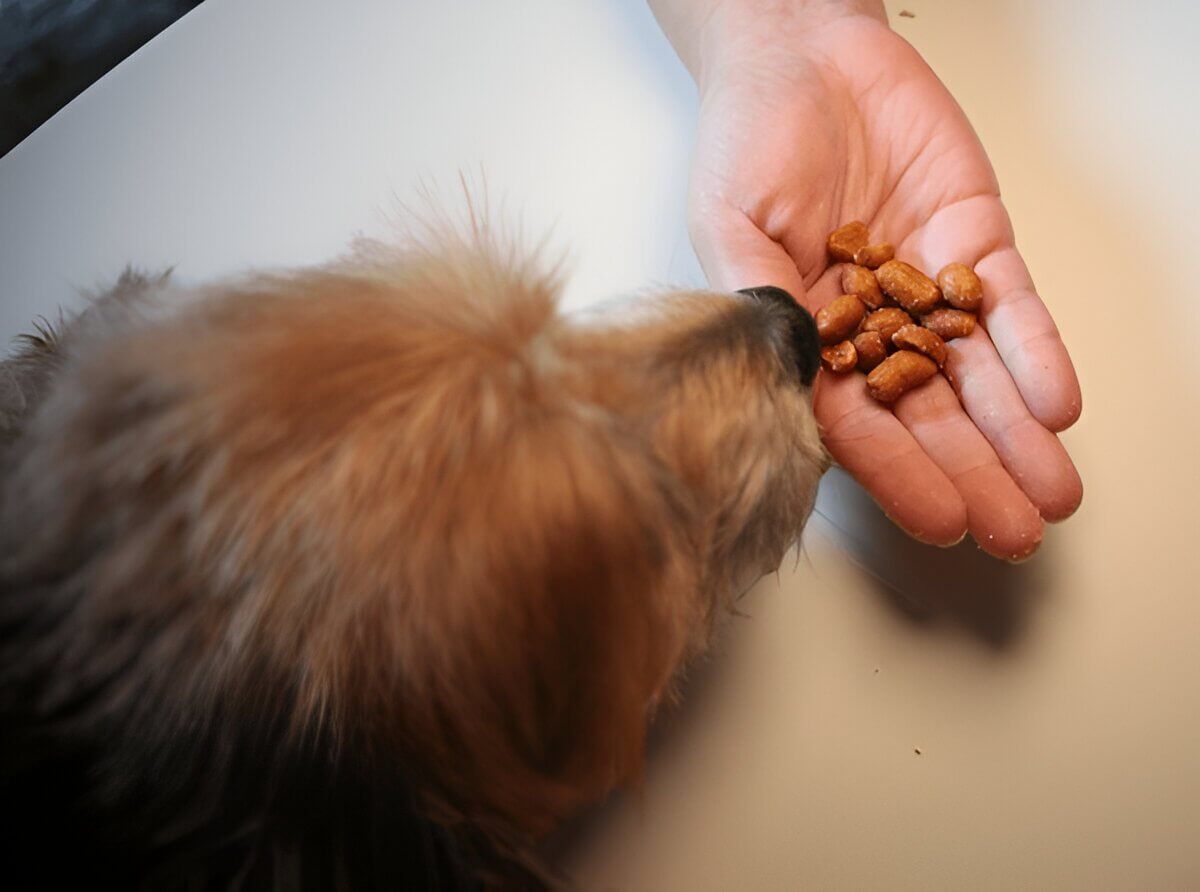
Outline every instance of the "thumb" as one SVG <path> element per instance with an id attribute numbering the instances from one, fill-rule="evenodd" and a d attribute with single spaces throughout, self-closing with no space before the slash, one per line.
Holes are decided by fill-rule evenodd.
<path id="1" fill-rule="evenodd" d="M 722 291 L 730 291 L 771 285 L 784 289 L 803 305 L 807 306 L 805 285 L 796 265 L 783 247 L 767 235 L 740 210 L 725 203 L 717 203 L 692 211 L 689 227 L 694 248 L 711 288 Z"/>

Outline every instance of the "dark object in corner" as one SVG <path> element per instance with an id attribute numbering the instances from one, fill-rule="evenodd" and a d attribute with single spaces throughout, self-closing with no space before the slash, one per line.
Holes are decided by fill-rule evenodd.
<path id="1" fill-rule="evenodd" d="M 110 69 L 203 0 L 8 0 L 0 3 L 0 157 L 6 153 Z"/>

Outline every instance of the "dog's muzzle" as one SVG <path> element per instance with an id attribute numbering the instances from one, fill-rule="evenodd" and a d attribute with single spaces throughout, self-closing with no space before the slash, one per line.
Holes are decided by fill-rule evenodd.
<path id="1" fill-rule="evenodd" d="M 773 303 L 780 307 L 788 320 L 795 359 L 802 383 L 806 386 L 811 385 L 820 367 L 820 339 L 814 319 L 808 311 L 802 306 L 786 290 L 773 286 L 760 286 L 744 289 L 740 289 L 738 293 L 745 294 L 756 299 Z"/>

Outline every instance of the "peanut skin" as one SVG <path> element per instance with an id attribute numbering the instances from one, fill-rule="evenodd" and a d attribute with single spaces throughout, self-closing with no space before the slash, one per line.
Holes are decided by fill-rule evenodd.
<path id="1" fill-rule="evenodd" d="M 843 268 L 841 278 L 841 285 L 843 293 L 856 295 L 867 307 L 873 310 L 881 308 L 885 304 L 885 299 L 873 272 L 865 267 L 856 265 L 848 265 Z"/>
<path id="2" fill-rule="evenodd" d="M 900 328 L 913 322 L 912 318 L 903 310 L 897 307 L 886 307 L 868 314 L 863 323 L 863 331 L 875 331 L 879 333 L 886 344 L 891 342 L 891 338 Z"/>
<path id="3" fill-rule="evenodd" d="M 902 261 L 892 260 L 880 266 L 876 273 L 877 278 L 883 292 L 897 301 L 900 306 L 913 315 L 925 314 L 933 310 L 941 300 L 941 293 L 936 283 L 914 267 Z"/>
<path id="4" fill-rule="evenodd" d="M 977 313 L 982 303 L 983 294 L 981 280 L 971 268 L 961 263 L 949 263 L 938 273 L 937 282 L 942 291 L 946 301 L 952 308 Z"/>
<path id="5" fill-rule="evenodd" d="M 854 263 L 873 270 L 894 258 L 895 254 L 893 245 L 889 243 L 882 243 L 871 245 L 866 245 L 854 253 Z"/>
<path id="6" fill-rule="evenodd" d="M 937 373 L 938 368 L 935 362 L 922 354 L 907 350 L 900 350 L 887 358 L 867 376 L 867 390 L 873 398 L 884 403 L 892 403 L 903 394 L 925 382 Z"/>
<path id="7" fill-rule="evenodd" d="M 973 332 L 976 324 L 976 317 L 971 313 L 955 309 L 941 308 L 921 317 L 921 324 L 946 341 L 956 338 L 968 336 Z"/>
<path id="8" fill-rule="evenodd" d="M 935 332 L 916 324 L 911 324 L 901 327 L 892 337 L 892 341 L 898 348 L 913 350 L 929 357 L 941 368 L 945 363 L 947 352 L 945 342 Z"/>
<path id="9" fill-rule="evenodd" d="M 834 373 L 846 373 L 855 368 L 858 358 L 854 345 L 847 339 L 835 345 L 823 347 L 821 351 L 822 365 Z"/>
<path id="10" fill-rule="evenodd" d="M 857 296 L 848 294 L 835 299 L 818 311 L 815 320 L 822 345 L 831 345 L 844 341 L 856 330 L 866 313 L 866 307 Z"/>
<path id="11" fill-rule="evenodd" d="M 864 331 L 854 338 L 853 343 L 858 356 L 857 366 L 861 371 L 869 372 L 882 362 L 887 356 L 887 347 L 881 334 L 877 331 Z"/>
<path id="12" fill-rule="evenodd" d="M 866 246 L 869 241 L 869 233 L 866 225 L 858 221 L 853 221 L 845 224 L 832 232 L 827 238 L 827 248 L 829 255 L 834 261 L 845 262 L 852 262 L 855 254 L 859 249 Z"/>

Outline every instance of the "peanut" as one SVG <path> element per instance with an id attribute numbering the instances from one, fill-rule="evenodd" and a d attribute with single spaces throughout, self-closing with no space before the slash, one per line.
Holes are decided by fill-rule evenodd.
<path id="1" fill-rule="evenodd" d="M 823 367 L 832 372 L 847 373 L 856 367 L 867 374 L 867 392 L 879 402 L 890 403 L 941 371 L 954 386 L 952 371 L 944 366 L 949 353 L 945 341 L 972 334 L 983 297 L 982 283 L 972 268 L 962 263 L 949 263 L 941 269 L 936 282 L 911 265 L 894 259 L 894 247 L 887 243 L 871 243 L 868 229 L 857 220 L 838 228 L 828 237 L 827 248 L 834 261 L 850 263 L 841 272 L 842 295 L 817 313 L 816 321 L 823 346 L 821 351 Z"/>
<path id="2" fill-rule="evenodd" d="M 908 324 L 899 329 L 892 337 L 892 341 L 897 347 L 913 350 L 927 356 L 933 360 L 939 368 L 944 366 L 947 355 L 945 341 L 934 332 L 917 324 Z"/>
<path id="3" fill-rule="evenodd" d="M 867 376 L 867 387 L 871 396 L 881 402 L 889 403 L 893 402 L 906 392 L 925 382 L 937 373 L 938 368 L 935 362 L 922 354 L 906 350 L 900 350 L 887 358 Z"/>
<path id="4" fill-rule="evenodd" d="M 976 322 L 976 317 L 971 313 L 959 310 L 941 308 L 921 317 L 921 324 L 946 341 L 956 338 L 968 336 L 973 332 Z"/>
<path id="5" fill-rule="evenodd" d="M 875 331 L 879 333 L 886 344 L 891 342 L 892 336 L 902 327 L 912 323 L 912 318 L 903 310 L 897 307 L 886 307 L 868 314 L 863 323 L 863 331 Z"/>
<path id="6" fill-rule="evenodd" d="M 866 267 L 873 270 L 894 258 L 895 254 L 893 245 L 889 243 L 881 243 L 872 245 L 866 245 L 856 251 L 853 259 L 855 264 Z"/>
<path id="7" fill-rule="evenodd" d="M 877 331 L 864 331 L 854 338 L 853 343 L 858 356 L 857 368 L 867 373 L 881 363 L 887 356 L 887 347 L 881 334 Z"/>
<path id="8" fill-rule="evenodd" d="M 877 278 L 883 292 L 893 298 L 908 312 L 915 315 L 927 313 L 933 310 L 941 298 L 940 290 L 935 282 L 915 268 L 903 261 L 891 260 L 880 266 L 876 273 Z"/>
<path id="9" fill-rule="evenodd" d="M 853 221 L 840 227 L 830 234 L 827 240 L 827 248 L 829 255 L 834 261 L 848 262 L 852 261 L 857 250 L 867 245 L 869 238 L 869 233 L 866 225 L 858 221 Z"/>
<path id="10" fill-rule="evenodd" d="M 854 368 L 858 360 L 857 354 L 854 346 L 849 340 L 845 340 L 833 346 L 826 346 L 821 349 L 822 364 L 831 371 L 837 373 L 847 372 Z"/>
<path id="11" fill-rule="evenodd" d="M 815 318 L 818 331 L 822 344 L 827 345 L 836 344 L 847 339 L 856 329 L 866 314 L 866 307 L 856 295 L 844 295 L 837 298 L 819 310 Z"/>
<path id="12" fill-rule="evenodd" d="M 856 295 L 867 307 L 873 310 L 884 306 L 885 298 L 873 273 L 863 266 L 848 265 L 843 268 L 841 279 L 841 286 L 844 293 Z"/>
<path id="13" fill-rule="evenodd" d="M 946 301 L 952 307 L 963 311 L 978 312 L 982 303 L 983 294 L 981 281 L 975 272 L 963 263 L 949 263 L 938 273 L 937 282 L 942 291 Z"/>

